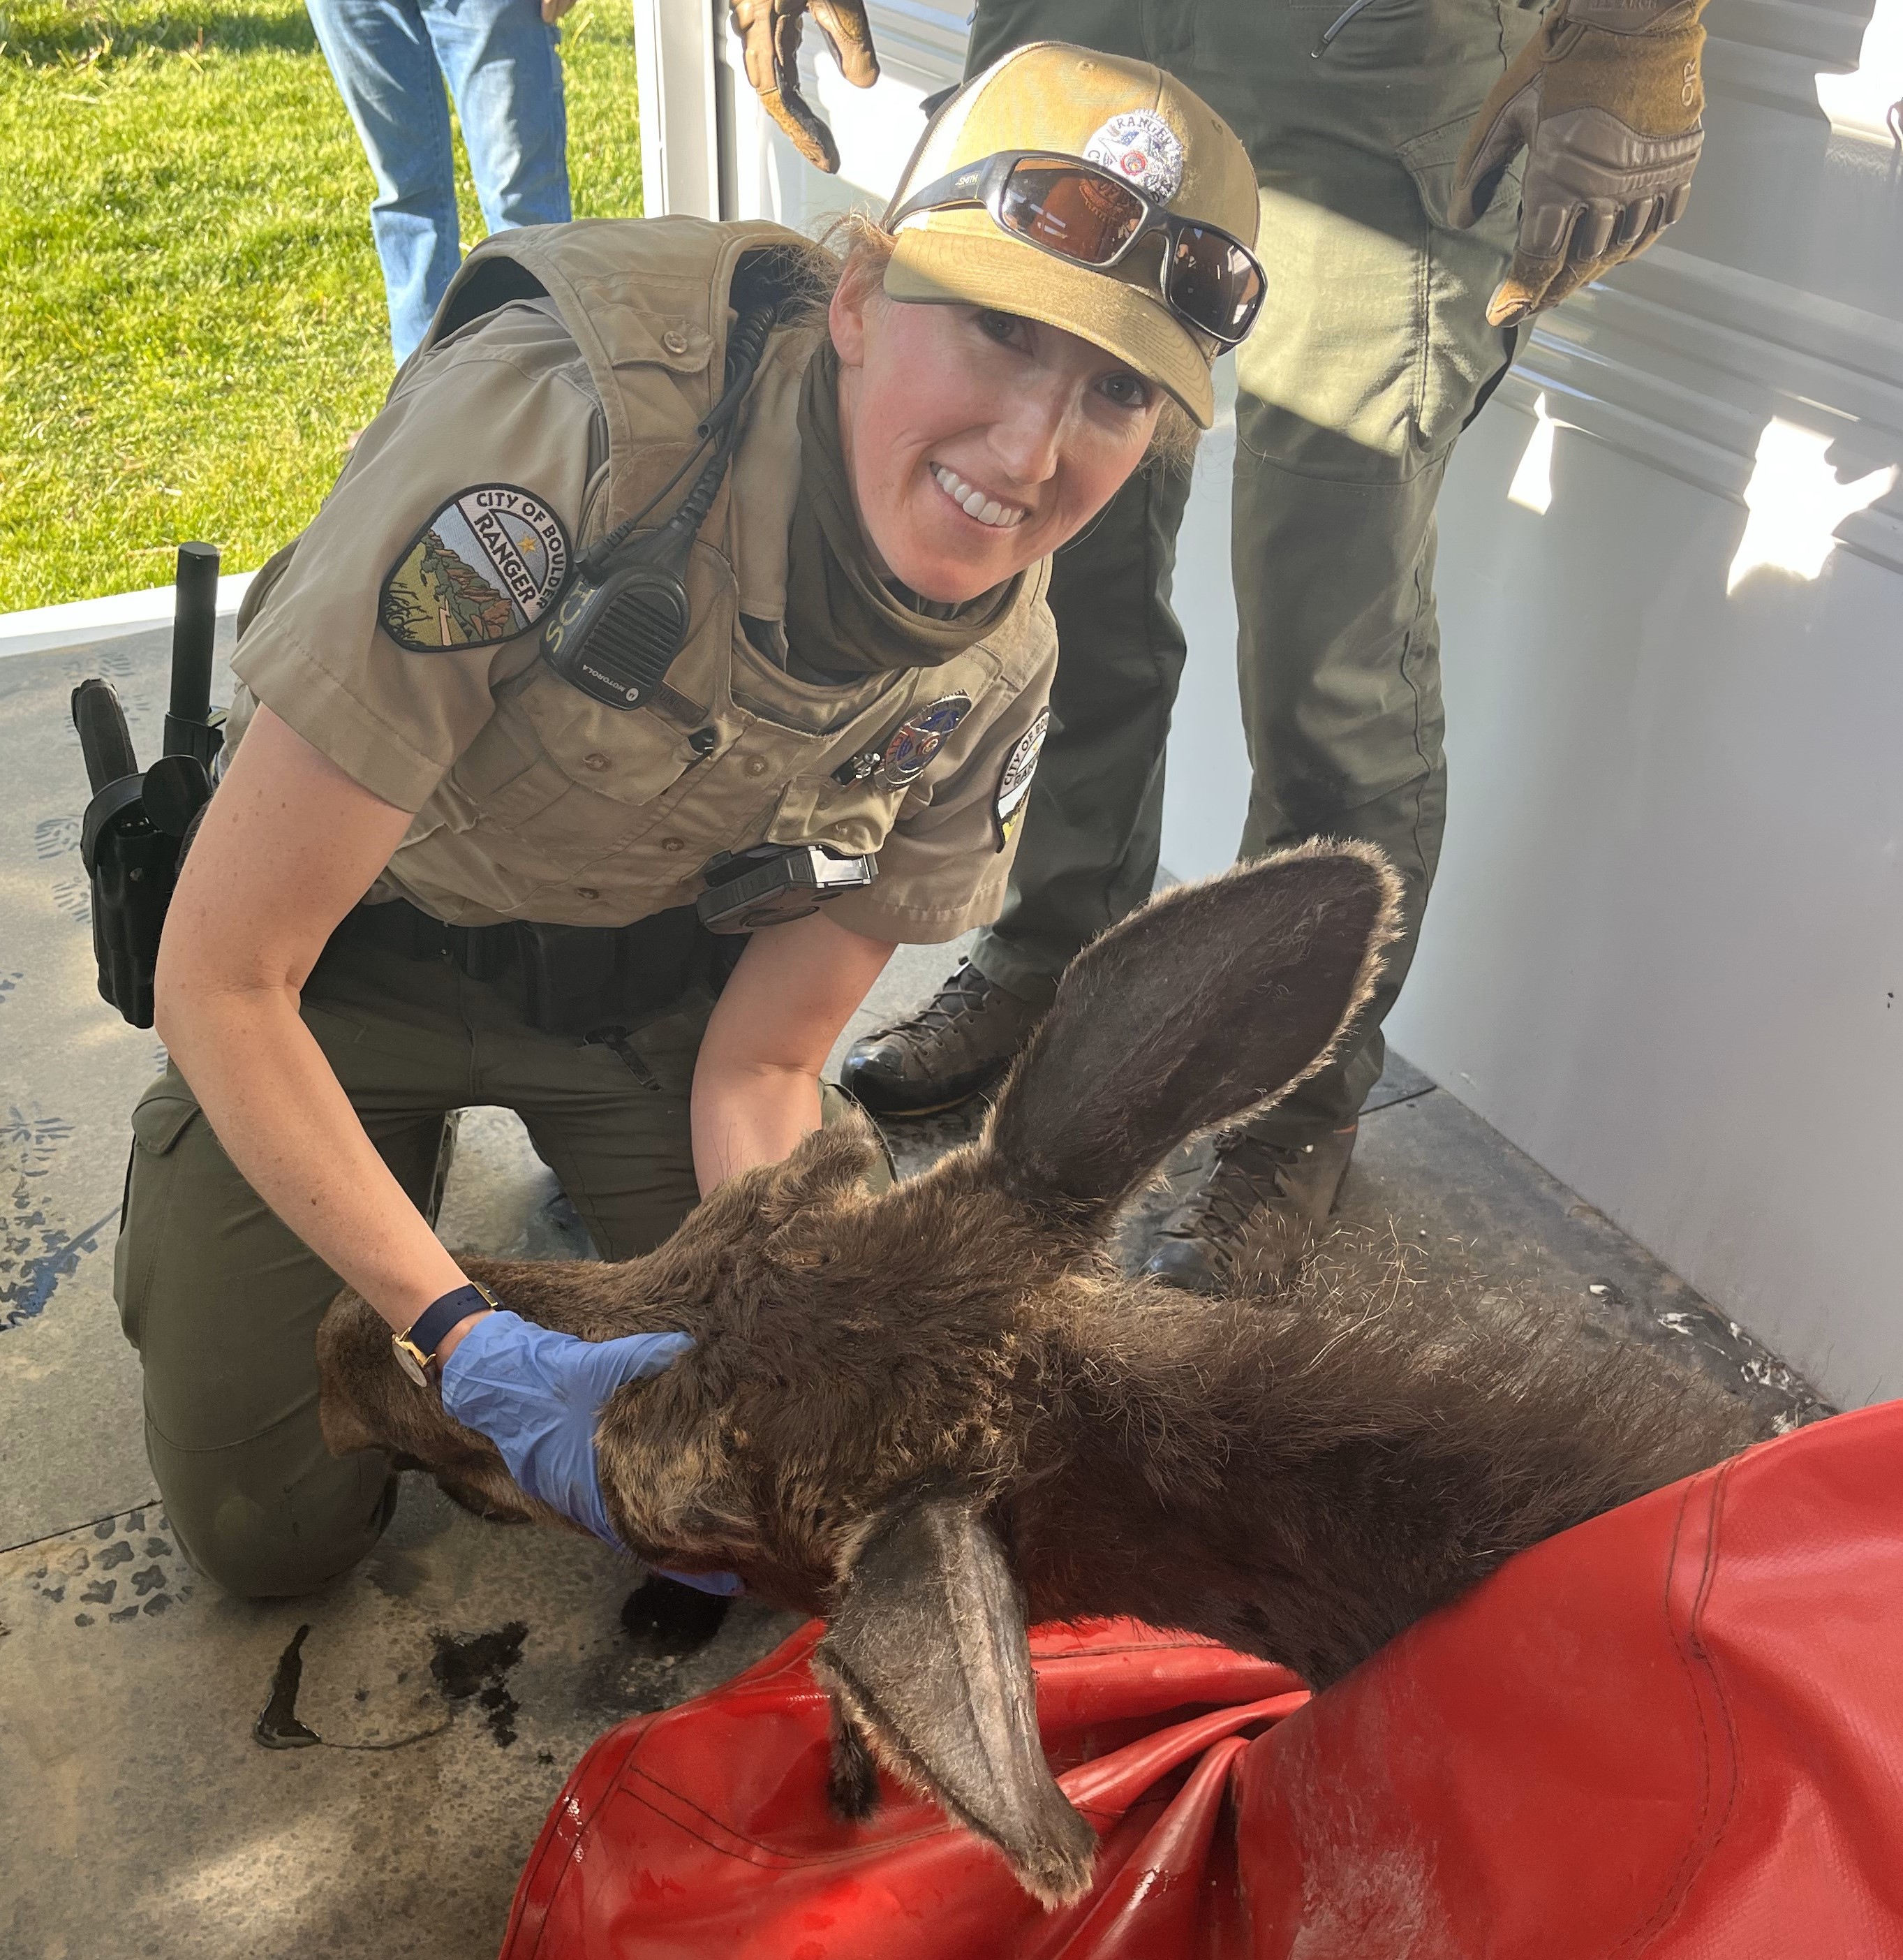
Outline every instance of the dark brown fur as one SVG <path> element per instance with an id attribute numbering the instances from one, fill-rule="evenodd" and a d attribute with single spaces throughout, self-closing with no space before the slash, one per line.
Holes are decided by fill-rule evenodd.
<path id="1" fill-rule="evenodd" d="M 730 1180 L 652 1255 L 620 1265 L 468 1263 L 517 1312 L 589 1338 L 679 1328 L 697 1345 L 666 1374 L 620 1391 L 603 1415 L 598 1452 L 609 1516 L 632 1551 L 674 1569 L 735 1570 L 758 1595 L 833 1622 L 819 1658 L 844 1710 L 883 1760 L 1001 1847 L 1031 1889 L 1056 1901 L 1088 1883 L 1091 1840 L 1036 1757 L 1024 1621 L 1127 1614 L 1285 1663 L 1323 1687 L 1523 1547 L 1734 1452 L 1757 1433 L 1743 1407 L 1650 1354 L 1518 1313 L 1476 1310 L 1456 1283 L 1427 1285 L 1392 1247 L 1333 1241 L 1293 1295 L 1204 1299 L 1121 1276 L 1100 1249 L 1116 1208 L 1182 1138 L 1280 1093 L 1321 1063 L 1371 986 L 1396 902 L 1392 873 L 1364 848 L 1319 845 L 1158 900 L 1082 956 L 980 1141 L 880 1197 L 862 1186 L 876 1144 L 859 1122 L 810 1137 L 786 1162 Z M 460 1428 L 394 1367 L 383 1323 L 346 1294 L 320 1334 L 326 1437 L 338 1452 L 376 1446 L 430 1469 L 450 1493 L 491 1516 L 558 1519 L 522 1496 L 485 1439 Z M 842 1794 L 866 1783 L 843 1752 Z"/>

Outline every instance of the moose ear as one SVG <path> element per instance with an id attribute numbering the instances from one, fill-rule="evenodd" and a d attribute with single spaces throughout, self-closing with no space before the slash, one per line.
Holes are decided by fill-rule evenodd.
<path id="1" fill-rule="evenodd" d="M 1284 1093 L 1326 1062 L 1347 1023 L 1374 989 L 1385 946 L 1395 937 L 1401 883 L 1384 858 L 1369 845 L 1320 840 L 1160 896 L 1098 938 L 1071 963 L 1047 1016 L 999 1096 L 989 1140 L 1005 1179 L 1021 1195 L 1091 1223 L 1108 1214 L 1177 1143 Z"/>
<path id="2" fill-rule="evenodd" d="M 1058 1790 L 1044 1755 L 1036 1720 L 1033 1679 L 1018 1591 L 996 1536 L 970 1503 L 929 1498 L 902 1510 L 869 1539 L 841 1590 L 815 1657 L 816 1670 L 882 1761 L 903 1780 L 939 1801 L 953 1818 L 1001 1850 L 1021 1885 L 1048 1906 L 1070 1901 L 1089 1887 L 1096 1847 L 1095 1834 Z"/>

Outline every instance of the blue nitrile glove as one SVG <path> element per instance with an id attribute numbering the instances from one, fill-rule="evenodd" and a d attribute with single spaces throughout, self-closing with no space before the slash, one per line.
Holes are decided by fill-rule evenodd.
<path id="1" fill-rule="evenodd" d="M 491 1438 L 524 1493 L 548 1504 L 609 1545 L 621 1548 L 606 1516 L 596 1462 L 595 1437 L 603 1403 L 623 1383 L 657 1375 L 693 1347 L 691 1338 L 681 1333 L 639 1335 L 596 1343 L 539 1326 L 503 1309 L 477 1319 L 443 1364 L 441 1390 L 444 1408 L 456 1419 Z M 704 1591 L 725 1594 L 741 1589 L 733 1574 L 667 1575 Z"/>

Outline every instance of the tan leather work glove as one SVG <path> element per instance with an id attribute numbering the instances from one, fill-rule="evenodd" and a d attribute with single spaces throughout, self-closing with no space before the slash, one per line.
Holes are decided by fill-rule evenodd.
<path id="1" fill-rule="evenodd" d="M 1702 142 L 1701 14 L 1706 0 L 1553 0 L 1533 38 L 1513 62 L 1483 104 L 1457 161 L 1450 221 L 1464 229 L 1485 213 L 1515 154 L 1527 149 L 1517 250 L 1486 315 L 1494 325 L 1515 325 L 1642 250 L 1682 213 Z"/>
<path id="2" fill-rule="evenodd" d="M 731 26 L 742 42 L 746 73 L 767 111 L 810 163 L 828 173 L 837 171 L 840 158 L 831 132 L 799 93 L 798 58 L 804 17 L 809 14 L 826 37 L 847 81 L 863 89 L 876 83 L 880 72 L 863 0 L 731 0 Z"/>
<path id="3" fill-rule="evenodd" d="M 575 0 L 541 0 L 541 16 L 545 24 L 554 24 L 575 5 Z"/>

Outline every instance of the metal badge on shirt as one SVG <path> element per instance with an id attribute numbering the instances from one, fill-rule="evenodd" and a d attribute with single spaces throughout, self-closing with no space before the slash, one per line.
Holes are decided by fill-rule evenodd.
<path id="1" fill-rule="evenodd" d="M 923 772 L 971 707 L 971 698 L 961 692 L 940 698 L 907 719 L 888 739 L 875 767 L 876 774 L 885 785 L 896 788 L 909 784 Z"/>
<path id="2" fill-rule="evenodd" d="M 1009 845 L 1022 814 L 1048 729 L 1050 713 L 1047 708 L 1040 710 L 1031 727 L 1009 752 L 1000 776 L 994 806 L 998 849 L 1001 853 Z"/>
<path id="3" fill-rule="evenodd" d="M 527 631 L 540 620 L 564 586 L 572 553 L 562 520 L 545 502 L 517 485 L 488 483 L 460 490 L 437 511 L 385 576 L 379 597 L 379 624 L 399 646 L 417 653 L 481 648 L 502 643 Z"/>

